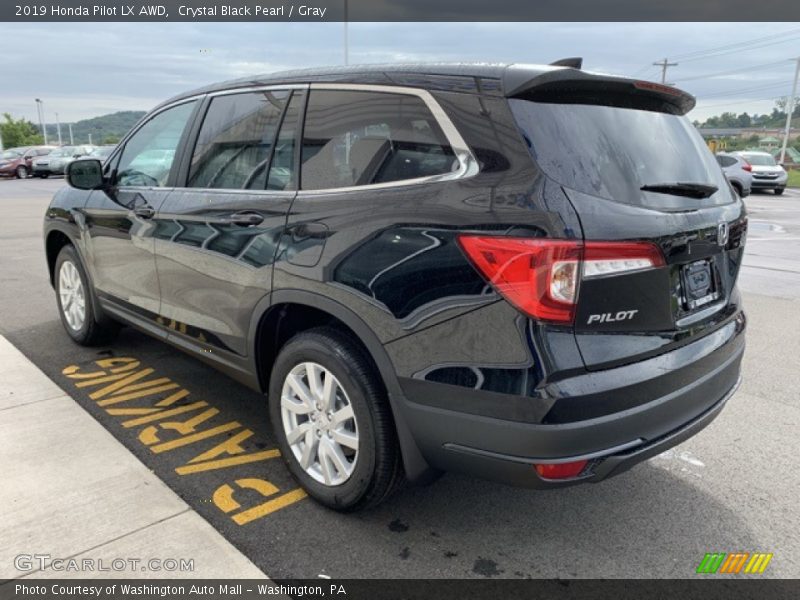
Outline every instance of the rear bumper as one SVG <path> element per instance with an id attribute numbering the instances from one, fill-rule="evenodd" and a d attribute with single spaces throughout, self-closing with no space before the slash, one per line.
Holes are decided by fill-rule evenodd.
<path id="1" fill-rule="evenodd" d="M 638 406 L 599 417 L 558 424 L 520 422 L 449 410 L 419 402 L 420 398 L 404 400 L 404 415 L 421 453 L 430 465 L 441 470 L 460 472 L 521 487 L 544 488 L 561 487 L 583 482 L 596 482 L 623 472 L 636 464 L 681 442 L 700 431 L 717 416 L 739 385 L 741 360 L 744 352 L 743 328 L 734 334 L 714 353 L 719 358 L 710 370 L 700 362 L 693 368 L 695 376 L 691 381 L 677 377 L 683 385 Z M 563 463 L 587 459 L 589 463 L 580 476 L 567 480 L 551 480 L 540 478 L 533 465 L 540 463 Z M 669 353 L 647 361 L 668 369 L 673 358 Z M 634 366 L 629 366 L 604 372 L 605 377 Z M 653 389 L 663 393 L 663 387 L 654 385 Z M 617 394 L 626 394 L 626 388 L 619 388 Z"/>

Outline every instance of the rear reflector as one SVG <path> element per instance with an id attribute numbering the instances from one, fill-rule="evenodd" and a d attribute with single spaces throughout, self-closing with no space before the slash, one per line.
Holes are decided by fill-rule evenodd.
<path id="1" fill-rule="evenodd" d="M 547 479 L 567 479 L 576 477 L 581 474 L 589 460 L 581 460 L 579 461 L 556 464 L 535 464 L 534 466 L 540 477 Z"/>
<path id="2" fill-rule="evenodd" d="M 569 324 L 573 322 L 581 277 L 588 278 L 607 276 L 664 266 L 664 259 L 658 246 L 645 242 L 586 242 L 537 238 L 520 238 L 492 236 L 459 235 L 458 240 L 461 248 L 476 268 L 503 297 L 526 314 L 539 320 L 561 324 Z"/>

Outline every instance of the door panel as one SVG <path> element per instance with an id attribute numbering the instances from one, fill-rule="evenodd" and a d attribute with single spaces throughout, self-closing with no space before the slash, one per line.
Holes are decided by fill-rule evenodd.
<path id="1" fill-rule="evenodd" d="M 273 259 L 285 225 L 287 212 L 295 195 L 293 174 L 294 134 L 302 103 L 302 90 L 273 89 L 264 91 L 226 94 L 212 98 L 198 134 L 187 175 L 187 186 L 174 191 L 160 209 L 155 220 L 155 250 L 162 300 L 160 312 L 162 322 L 179 341 L 246 356 L 252 314 L 256 305 L 271 289 Z"/>
<path id="2" fill-rule="evenodd" d="M 108 189 L 93 191 L 84 209 L 86 229 L 85 243 L 94 284 L 101 297 L 106 297 L 145 317 L 154 318 L 159 313 L 160 294 L 154 256 L 153 216 L 171 192 L 171 177 L 174 160 L 197 102 L 190 101 L 158 112 L 147 121 L 126 141 L 121 152 L 108 163 L 107 172 L 111 185 Z"/>

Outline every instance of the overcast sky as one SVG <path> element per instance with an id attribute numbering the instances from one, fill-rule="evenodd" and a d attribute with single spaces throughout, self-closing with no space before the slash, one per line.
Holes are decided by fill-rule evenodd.
<path id="1" fill-rule="evenodd" d="M 44 99 L 47 122 L 54 122 L 57 111 L 62 123 L 122 110 L 146 110 L 174 94 L 215 81 L 297 67 L 343 64 L 343 23 L 267 23 L 0 23 L 3 57 L 0 111 L 37 121 L 34 97 Z M 680 65 L 669 69 L 667 80 L 698 96 L 698 107 L 689 116 L 700 120 L 723 111 L 770 113 L 776 98 L 790 93 L 794 65 L 789 59 L 800 55 L 800 23 L 355 23 L 349 25 L 350 63 L 425 61 L 491 61 L 545 63 L 562 57 L 583 56 L 585 69 L 658 80 L 661 72 L 650 63 L 666 57 Z"/>

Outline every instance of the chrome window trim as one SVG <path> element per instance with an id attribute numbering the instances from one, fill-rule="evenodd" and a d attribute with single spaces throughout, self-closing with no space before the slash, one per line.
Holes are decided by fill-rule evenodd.
<path id="1" fill-rule="evenodd" d="M 311 195 L 365 191 L 441 182 L 472 177 L 479 173 L 479 164 L 473 153 L 448 115 L 428 90 L 405 86 L 373 84 L 319 83 L 292 83 L 232 88 L 188 96 L 162 106 L 146 115 L 140 123 L 125 136 L 118 146 L 121 148 L 106 159 L 108 163 L 119 154 L 132 136 L 150 120 L 165 110 L 190 102 L 227 95 L 275 90 L 309 90 L 362 91 L 416 96 L 424 102 L 444 134 L 459 163 L 459 168 L 452 172 L 436 175 L 368 185 L 327 188 L 312 190 L 248 190 L 232 188 L 200 188 L 180 186 L 172 188 L 177 191 L 190 190 L 198 192 L 217 192 L 272 196 L 281 195 Z"/>
<path id="2" fill-rule="evenodd" d="M 459 168 L 452 172 L 442 174 L 382 183 L 310 190 L 298 189 L 298 196 L 374 190 L 447 181 L 471 177 L 479 172 L 478 162 L 471 150 L 449 117 L 430 92 L 424 89 L 404 86 L 371 84 L 312 83 L 309 90 L 354 91 L 363 91 L 418 96 L 426 105 L 444 134 L 454 152 L 459 163 Z M 302 165 L 300 182 L 302 186 Z"/>

